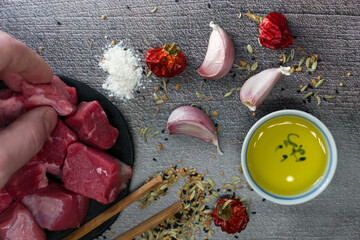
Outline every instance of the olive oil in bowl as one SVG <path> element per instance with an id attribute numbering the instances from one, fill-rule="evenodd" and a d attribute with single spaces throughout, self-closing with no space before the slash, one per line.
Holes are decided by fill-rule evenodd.
<path id="1" fill-rule="evenodd" d="M 247 151 L 247 165 L 252 178 L 262 189 L 271 194 L 282 196 L 295 196 L 303 193 L 315 187 L 322 179 L 325 174 L 328 162 L 328 150 L 324 137 L 317 127 L 307 120 L 294 116 L 280 116 L 267 121 L 258 128 L 253 135 L 249 143 Z"/>

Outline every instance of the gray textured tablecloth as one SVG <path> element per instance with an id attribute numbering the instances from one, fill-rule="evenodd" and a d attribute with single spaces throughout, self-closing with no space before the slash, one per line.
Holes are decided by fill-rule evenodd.
<path id="1" fill-rule="evenodd" d="M 273 1 L 269 0 L 235 1 L 183 0 L 154 1 L 144 0 L 123 1 L 99 0 L 95 1 L 85 0 L 40 1 L 0 0 L 0 29 L 23 41 L 38 52 L 51 66 L 55 72 L 84 82 L 107 96 L 107 92 L 100 88 L 107 75 L 98 67 L 104 47 L 112 41 L 122 41 L 128 46 L 133 48 L 142 59 L 148 48 L 161 46 L 165 42 L 175 42 L 182 48 L 189 64 L 183 74 L 170 80 L 167 93 L 169 100 L 161 105 L 158 117 L 154 119 L 155 106 L 152 94 L 154 86 L 160 86 L 160 80 L 153 77 L 142 79 L 142 87 L 133 100 L 124 102 L 114 98 L 109 98 L 123 113 L 133 138 L 135 149 L 135 160 L 134 173 L 131 183 L 131 190 L 138 188 L 147 177 L 173 164 L 198 168 L 201 173 L 209 169 L 209 175 L 219 183 L 231 181 L 231 175 L 236 175 L 240 160 L 241 144 L 248 130 L 262 116 L 279 109 L 292 108 L 309 112 L 325 123 L 333 134 L 338 147 L 338 166 L 334 179 L 326 190 L 315 199 L 304 204 L 293 206 L 282 206 L 267 201 L 263 202 L 261 197 L 245 188 L 238 191 L 239 195 L 252 198 L 252 210 L 257 214 L 250 214 L 250 221 L 245 231 L 236 235 L 241 239 L 360 239 L 360 173 L 359 127 L 360 5 L 358 0 L 305 0 Z M 318 53 L 321 60 L 315 73 L 311 75 L 304 71 L 285 78 L 277 84 L 269 97 L 254 115 L 241 104 L 237 93 L 224 100 L 223 95 L 232 88 L 242 85 L 249 76 L 246 72 L 233 69 L 234 77 L 230 74 L 221 80 L 204 82 L 202 91 L 200 85 L 201 77 L 194 71 L 200 66 L 205 55 L 211 30 L 208 22 L 213 21 L 220 24 L 232 37 L 236 52 L 235 59 L 253 62 L 245 47 L 250 43 L 259 53 L 257 72 L 270 67 L 278 66 L 280 51 L 273 51 L 259 47 L 257 41 L 258 25 L 244 15 L 248 11 L 261 15 L 274 11 L 282 12 L 287 17 L 297 44 L 310 53 Z M 160 134 L 145 144 L 137 134 L 139 127 L 149 126 L 155 131 L 165 129 L 168 116 L 177 106 L 199 103 L 203 108 L 207 107 L 210 111 L 217 110 L 220 116 L 210 118 L 221 127 L 219 135 L 223 156 L 217 155 L 214 146 L 193 138 L 182 136 L 171 136 L 166 142 L 167 134 Z M 112 239 L 176 201 L 175 190 L 146 210 L 139 210 L 136 203 L 123 211 L 117 220 L 101 239 Z M 318 106 L 314 100 L 310 103 L 304 103 L 301 99 L 302 94 L 297 92 L 299 85 L 309 83 L 317 74 L 326 79 L 321 89 L 324 94 L 334 94 L 337 88 L 337 97 Z M 223 234 L 217 228 L 214 239 L 235 239 L 232 235 Z M 207 102 L 199 100 L 195 94 L 195 90 L 215 99 Z M 165 150 L 157 153 L 153 150 L 162 141 Z M 181 84 L 180 90 L 174 91 L 177 83 Z M 228 142 L 241 142 L 234 146 Z M 243 18 L 237 18 L 240 10 Z M 224 171 L 225 175 L 220 177 L 220 171 Z M 101 15 L 106 15 L 106 20 L 102 20 Z M 346 76 L 348 72 L 353 73 L 351 77 Z M 157 12 L 150 12 L 156 6 Z M 43 52 L 37 49 L 43 45 Z M 183 163 L 176 162 L 180 157 Z M 210 158 L 215 153 L 216 159 Z M 341 81 L 345 86 L 339 87 Z M 89 48 L 90 41 L 94 46 Z"/>

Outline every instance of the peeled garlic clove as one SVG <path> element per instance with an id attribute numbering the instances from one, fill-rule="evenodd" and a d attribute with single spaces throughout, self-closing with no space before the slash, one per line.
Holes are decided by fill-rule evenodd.
<path id="1" fill-rule="evenodd" d="M 218 139 L 217 135 L 216 130 L 211 120 L 204 112 L 199 109 L 195 107 L 189 106 L 183 106 L 174 110 L 169 117 L 167 124 L 167 127 L 170 135 L 174 134 L 187 135 L 203 140 L 203 141 L 212 143 L 217 146 L 218 153 L 222 155 L 223 154 L 219 148 Z"/>
<path id="2" fill-rule="evenodd" d="M 240 98 L 243 104 L 248 107 L 251 111 L 255 111 L 260 105 L 263 101 L 268 95 L 273 87 L 283 74 L 286 75 L 290 75 L 290 67 L 284 67 L 280 66 L 280 68 L 273 68 L 265 70 L 249 78 L 244 84 L 241 89 L 240 94 Z"/>
<path id="3" fill-rule="evenodd" d="M 223 29 L 218 25 L 210 21 L 210 25 L 213 29 L 210 37 L 207 52 L 205 58 L 201 66 L 197 71 L 202 77 L 209 79 L 215 79 L 213 80 L 219 79 L 225 76 L 231 69 L 234 63 L 235 52 L 233 43 L 231 39 Z"/>

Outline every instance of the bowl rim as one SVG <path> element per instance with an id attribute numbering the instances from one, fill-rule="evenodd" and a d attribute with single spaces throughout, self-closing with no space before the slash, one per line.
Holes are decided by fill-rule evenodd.
<path id="1" fill-rule="evenodd" d="M 337 165 L 337 149 L 335 141 L 332 134 L 326 126 L 319 119 L 308 113 L 298 110 L 278 110 L 280 111 L 273 112 L 263 117 L 256 122 L 250 129 L 247 134 L 245 138 L 242 146 L 241 159 L 241 166 L 246 179 L 249 185 L 261 196 L 266 199 L 278 204 L 287 205 L 291 205 L 300 204 L 308 201 L 314 198 L 324 191 L 331 181 L 335 173 Z M 252 136 L 261 125 L 268 121 L 272 119 L 281 116 L 293 116 L 302 118 L 309 121 L 317 127 L 324 137 L 328 147 L 329 153 L 329 160 L 326 168 L 326 172 L 324 178 L 315 186 L 309 190 L 301 194 L 287 197 L 283 196 L 278 196 L 267 192 L 256 184 L 252 178 L 247 165 L 247 149 Z"/>

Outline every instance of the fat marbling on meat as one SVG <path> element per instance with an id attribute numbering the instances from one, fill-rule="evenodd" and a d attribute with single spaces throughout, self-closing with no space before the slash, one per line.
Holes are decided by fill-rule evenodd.
<path id="1" fill-rule="evenodd" d="M 25 81 L 22 86 L 22 92 L 25 98 L 24 105 L 26 110 L 41 106 L 50 106 L 54 108 L 60 116 L 66 116 L 70 115 L 75 112 L 76 108 L 73 97 L 69 94 L 69 92 L 66 88 L 67 86 L 61 79 L 56 76 L 54 76 L 51 82 L 47 84 L 32 84 Z"/>
<path id="2" fill-rule="evenodd" d="M 119 134 L 118 130 L 111 125 L 104 110 L 98 102 L 99 101 L 94 101 L 90 102 L 81 102 L 78 106 L 77 111 L 72 115 L 68 117 L 65 121 L 78 135 L 79 139 L 85 143 L 99 149 L 105 150 L 111 148 L 115 143 Z"/>

